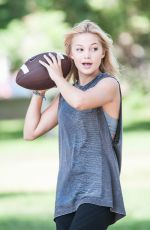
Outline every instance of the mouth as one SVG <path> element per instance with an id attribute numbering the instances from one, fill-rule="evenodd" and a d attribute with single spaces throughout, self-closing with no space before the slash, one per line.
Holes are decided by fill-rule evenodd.
<path id="1" fill-rule="evenodd" d="M 87 68 L 89 68 L 93 65 L 91 64 L 93 63 L 86 62 L 82 63 L 83 66 Z"/>

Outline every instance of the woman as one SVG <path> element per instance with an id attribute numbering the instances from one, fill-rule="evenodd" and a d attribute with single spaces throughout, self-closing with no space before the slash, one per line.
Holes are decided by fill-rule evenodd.
<path id="1" fill-rule="evenodd" d="M 27 140 L 32 140 L 44 134 L 59 124 L 59 172 L 58 172 L 54 219 L 57 230 L 103 230 L 126 215 L 124 205 L 119 177 L 120 173 L 122 138 L 121 92 L 119 83 L 115 76 L 118 72 L 118 66 L 112 52 L 112 41 L 104 31 L 96 24 L 88 20 L 84 20 L 72 28 L 65 37 L 65 44 L 66 54 L 72 58 L 73 62 L 72 73 L 74 77 L 74 84 L 63 78 L 61 66 L 61 60 L 59 56 L 56 58 L 52 55 L 44 57 L 47 62 L 39 61 L 47 70 L 53 81 L 55 82 L 60 93 L 52 102 L 50 106 L 41 114 L 42 99 L 45 95 L 45 91 L 34 92 L 26 115 L 24 129 L 24 138 Z"/>

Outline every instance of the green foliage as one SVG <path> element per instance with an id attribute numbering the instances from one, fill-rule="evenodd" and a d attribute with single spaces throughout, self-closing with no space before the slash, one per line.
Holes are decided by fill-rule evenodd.
<path id="1" fill-rule="evenodd" d="M 64 15 L 62 12 L 57 12 L 51 11 L 53 12 L 38 12 L 31 15 L 25 16 L 24 20 L 20 21 L 16 19 L 11 21 L 6 30 L 0 30 L 0 48 L 1 52 L 9 58 L 11 65 L 11 70 L 15 70 L 27 59 L 32 56 L 44 51 L 53 50 L 63 50 L 63 40 L 62 38 L 68 27 L 66 23 L 63 23 Z"/>
<path id="2" fill-rule="evenodd" d="M 26 0 L 22 1 L 16 0 L 0 0 L 0 55 L 8 57 L 11 67 L 11 71 L 15 71 L 26 59 L 38 53 L 49 50 L 63 50 L 63 38 L 65 33 L 69 27 L 85 19 L 89 19 L 94 21 L 102 27 L 107 33 L 111 35 L 114 41 L 116 53 L 120 63 L 133 69 L 135 73 L 131 71 L 129 75 L 133 74 L 134 81 L 133 85 L 139 85 L 139 81 L 142 90 L 148 93 L 150 89 L 148 76 L 149 74 L 149 65 L 148 61 L 150 57 L 150 1 L 144 0 L 128 0 L 124 1 L 120 0 L 74 0 L 60 0 L 56 1 L 52 0 Z M 130 77 L 125 79 L 131 84 Z M 140 73 L 137 76 L 136 72 Z"/>
<path id="3" fill-rule="evenodd" d="M 145 4 L 144 5 L 143 0 L 136 0 L 132 1 L 128 0 L 126 1 L 118 0 L 114 1 L 110 0 L 106 1 L 104 0 L 98 1 L 100 0 L 84 0 L 82 1 L 78 0 L 74 1 L 70 0 L 65 0 L 61 1 L 54 1 L 53 4 L 53 8 L 60 9 L 66 12 L 66 21 L 70 23 L 72 25 L 75 23 L 80 21 L 86 18 L 93 20 L 97 23 L 109 33 L 111 34 L 114 39 L 116 39 L 121 32 L 125 30 L 130 30 L 131 34 L 133 31 L 134 33 L 133 28 L 130 28 L 130 19 L 135 15 L 139 15 L 148 19 L 149 21 L 150 15 L 149 10 L 150 6 L 150 2 L 145 0 L 144 0 Z"/>
<path id="4" fill-rule="evenodd" d="M 22 19 L 22 17 L 28 14 L 33 13 L 40 10 L 50 10 L 52 6 L 52 0 L 46 1 L 48 0 L 41 0 L 43 1 L 37 0 L 22 0 L 24 1 L 16 0 L 0 0 L 0 28 L 4 28 L 8 25 L 11 20 L 16 19 Z"/>
<path id="5" fill-rule="evenodd" d="M 43 10 L 47 11 L 57 9 L 65 12 L 66 16 L 65 20 L 71 25 L 82 20 L 86 18 L 93 20 L 102 26 L 109 33 L 115 38 L 117 37 L 122 30 L 129 30 L 134 28 L 130 28 L 130 20 L 134 15 L 138 15 L 147 18 L 149 21 L 150 15 L 149 9 L 150 7 L 150 1 L 144 0 L 136 0 L 132 1 L 128 0 L 124 1 L 120 0 L 111 1 L 113 0 L 104 1 L 106 0 L 81 0 L 83 1 L 78 0 L 74 1 L 70 0 L 63 0 L 59 1 L 49 0 L 50 1 L 44 0 L 43 1 L 37 0 L 26 0 L 22 1 L 16 0 L 10 1 L 12 0 L 0 0 L 0 23 L 1 21 L 0 27 L 6 27 L 9 22 L 13 19 L 22 18 L 23 16 Z"/>
<path id="6" fill-rule="evenodd" d="M 17 1 L 13 0 L 15 1 L 7 0 L 1 0 L 0 3 L 0 26 L 1 28 L 5 28 L 9 22 L 15 18 L 20 18 L 26 14 L 27 12 L 26 5 L 26 1 L 22 1 L 16 0 Z"/>

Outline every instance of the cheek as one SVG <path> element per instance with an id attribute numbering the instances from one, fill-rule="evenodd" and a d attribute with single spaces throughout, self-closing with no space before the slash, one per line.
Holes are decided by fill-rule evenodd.
<path id="1" fill-rule="evenodd" d="M 76 55 L 75 51 L 73 47 L 71 47 L 70 54 L 69 56 L 74 60 L 76 56 Z"/>
<path id="2" fill-rule="evenodd" d="M 71 57 L 73 60 L 77 60 L 79 57 L 78 53 L 74 52 L 71 53 Z"/>
<path id="3" fill-rule="evenodd" d="M 76 66 L 78 67 L 79 65 L 79 60 L 75 58 L 76 59 L 73 59 Z"/>
<path id="4" fill-rule="evenodd" d="M 95 66 L 98 67 L 101 65 L 102 59 L 101 55 L 99 55 L 95 60 Z"/>
<path id="5" fill-rule="evenodd" d="M 77 58 L 75 53 L 74 53 L 72 49 L 69 55 L 70 58 L 74 61 L 75 65 L 76 65 L 78 58 Z"/>
<path id="6" fill-rule="evenodd" d="M 77 53 L 73 53 L 69 56 L 75 61 L 73 62 L 78 63 L 80 59 L 80 57 Z"/>
<path id="7" fill-rule="evenodd" d="M 102 49 L 99 53 L 98 51 L 95 57 L 95 60 L 97 64 L 99 64 L 97 63 L 101 64 L 101 62 L 104 56 Z"/>

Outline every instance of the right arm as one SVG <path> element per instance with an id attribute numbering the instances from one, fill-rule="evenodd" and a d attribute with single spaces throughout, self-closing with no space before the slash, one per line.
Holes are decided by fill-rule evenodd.
<path id="1" fill-rule="evenodd" d="M 58 124 L 57 115 L 59 99 L 59 95 L 56 96 L 53 100 L 51 104 L 41 113 L 42 99 L 42 97 L 34 95 L 33 95 L 26 114 L 25 119 L 23 135 L 25 140 L 33 140 L 40 136 L 44 134 L 53 128 Z"/>

